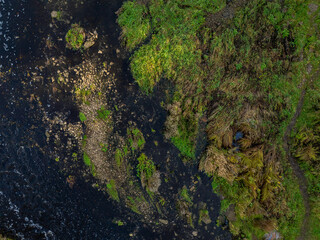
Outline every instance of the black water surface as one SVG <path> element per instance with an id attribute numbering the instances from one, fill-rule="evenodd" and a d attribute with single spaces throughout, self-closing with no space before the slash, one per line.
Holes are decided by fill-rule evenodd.
<path id="1" fill-rule="evenodd" d="M 6 77 L 1 76 L 0 87 L 0 232 L 20 239 L 127 239 L 130 231 L 134 230 L 133 226 L 128 225 L 125 229 L 119 229 L 112 221 L 114 217 L 124 214 L 114 207 L 104 194 L 93 188 L 92 183 L 79 179 L 73 190 L 69 188 L 64 175 L 60 173 L 57 167 L 50 158 L 46 151 L 50 151 L 50 146 L 46 146 L 45 131 L 47 127 L 42 121 L 42 113 L 37 104 L 30 103 L 25 96 L 35 90 L 35 86 L 29 85 L 26 72 L 29 62 L 35 61 L 43 55 L 38 49 L 41 33 L 37 32 L 39 20 L 46 21 L 35 14 L 41 12 L 42 3 L 38 1 L 0 1 L 1 40 L 3 45 L 0 52 L 1 56 L 1 71 L 7 71 Z"/>

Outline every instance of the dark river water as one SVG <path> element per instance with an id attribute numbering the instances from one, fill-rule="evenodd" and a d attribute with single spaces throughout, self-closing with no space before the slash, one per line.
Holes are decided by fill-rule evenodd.
<path id="1" fill-rule="evenodd" d="M 116 209 L 103 193 L 93 188 L 91 183 L 80 179 L 75 189 L 70 189 L 66 183 L 66 179 L 46 152 L 50 152 L 50 146 L 46 146 L 45 133 L 47 126 L 41 121 L 42 117 L 41 112 L 37 104 L 33 104 L 25 99 L 26 93 L 34 91 L 35 86 L 28 82 L 26 71 L 29 67 L 29 62 L 36 61 L 38 56 L 41 60 L 41 54 L 37 52 L 37 39 L 35 26 L 41 22 L 42 18 L 36 19 L 35 8 L 38 3 L 41 10 L 41 2 L 18 0 L 0 0 L 0 72 L 11 72 L 5 77 L 1 77 L 0 84 L 0 233 L 20 239 L 125 239 L 129 237 L 129 232 L 134 230 L 135 226 L 129 226 L 120 229 L 112 223 L 113 217 L 125 214 Z"/>
<path id="2" fill-rule="evenodd" d="M 76 185 L 72 188 L 68 186 L 65 175 L 61 170 L 52 157 L 53 146 L 46 142 L 45 131 L 49 128 L 43 121 L 43 112 L 38 105 L 29 99 L 30 94 L 36 91 L 43 96 L 43 103 L 49 114 L 53 114 L 57 110 L 47 95 L 45 83 L 36 85 L 30 81 L 28 71 L 37 71 L 36 63 L 46 62 L 46 56 L 40 49 L 39 45 L 49 30 L 50 13 L 44 9 L 48 1 L 33 0 L 0 0 L 0 233 L 18 239 L 130 239 L 129 234 L 135 232 L 135 239 L 191 239 L 191 235 L 186 234 L 186 229 L 191 233 L 191 228 L 185 229 L 173 213 L 169 222 L 176 221 L 175 227 L 168 226 L 154 232 L 151 227 L 145 225 L 136 220 L 128 221 L 125 226 L 118 226 L 111 221 L 118 217 L 133 216 L 128 210 L 116 205 L 102 192 L 93 187 L 94 179 L 88 179 L 78 176 Z M 158 97 L 147 99 L 139 94 L 137 86 L 129 87 L 133 82 L 128 69 L 128 59 L 118 60 L 114 59 L 116 65 L 120 66 L 119 75 L 119 83 L 120 99 L 127 107 L 128 114 L 124 114 L 124 123 L 120 123 L 115 127 L 126 129 L 125 123 L 133 117 L 144 134 L 148 134 L 152 128 L 160 132 L 163 127 L 166 113 L 160 106 Z M 104 34 L 110 33 L 110 42 L 120 48 L 118 40 L 119 30 L 115 22 L 115 12 L 121 5 L 121 1 L 83 1 L 88 2 L 88 6 L 74 13 L 76 22 L 85 19 L 84 24 L 99 25 L 98 32 Z M 155 162 L 161 170 L 161 160 L 169 149 L 178 160 L 170 167 L 184 173 L 170 186 L 172 190 L 167 192 L 168 196 L 176 195 L 176 189 L 188 184 L 188 176 L 196 173 L 196 167 L 191 167 L 187 171 L 178 156 L 178 151 L 170 143 L 164 142 L 162 135 L 156 135 L 154 140 L 159 141 L 159 147 L 155 149 L 147 145 L 152 153 Z M 213 219 L 217 219 L 220 205 L 218 197 L 208 190 L 210 183 L 209 179 L 200 174 L 203 179 L 203 186 L 198 189 L 198 194 L 195 200 L 204 201 L 215 209 Z M 69 121 L 76 121 L 74 116 L 78 116 L 77 110 L 71 99 L 66 96 L 65 106 L 55 106 L 69 117 Z M 218 227 L 215 232 L 222 239 L 230 239 L 230 235 Z M 200 234 L 193 239 L 211 239 L 207 233 Z M 152 116 L 157 115 L 152 125 L 146 121 Z M 115 58 L 114 50 L 108 57 Z M 166 187 L 164 183 L 162 190 Z"/>

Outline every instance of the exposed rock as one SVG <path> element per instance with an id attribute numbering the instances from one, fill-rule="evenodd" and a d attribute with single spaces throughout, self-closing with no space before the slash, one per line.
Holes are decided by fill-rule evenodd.
<path id="1" fill-rule="evenodd" d="M 160 172 L 158 171 L 156 171 L 148 181 L 148 186 L 147 184 L 148 189 L 152 192 L 158 192 L 158 190 L 161 184 Z"/>
<path id="2" fill-rule="evenodd" d="M 98 38 L 98 34 L 96 30 L 93 32 L 89 32 L 87 35 L 86 42 L 85 40 L 84 46 L 83 44 L 84 49 L 87 49 L 93 46 Z"/>
<path id="3" fill-rule="evenodd" d="M 168 221 L 164 219 L 159 219 L 159 222 L 166 225 L 168 224 Z"/>
<path id="4" fill-rule="evenodd" d="M 56 11 L 52 11 L 51 14 L 52 19 L 53 18 L 57 18 L 58 16 L 58 12 Z"/>

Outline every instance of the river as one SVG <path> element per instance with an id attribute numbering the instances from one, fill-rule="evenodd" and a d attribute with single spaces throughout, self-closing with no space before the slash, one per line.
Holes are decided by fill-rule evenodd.
<path id="1" fill-rule="evenodd" d="M 44 112 L 49 116 L 61 112 L 68 122 L 78 121 L 78 109 L 70 94 L 64 93 L 58 96 L 61 101 L 53 98 L 48 88 L 48 84 L 45 79 L 49 72 L 39 70 L 38 66 L 45 63 L 48 58 L 62 53 L 66 55 L 69 64 L 76 64 L 84 60 L 82 55 L 70 53 L 58 44 L 58 48 L 49 52 L 42 51 L 44 39 L 55 34 L 52 30 L 50 12 L 47 8 L 51 1 L 29 0 L 0 0 L 0 172 L 0 233 L 16 239 L 160 239 L 208 239 L 213 234 L 221 239 L 230 239 L 230 234 L 226 231 L 215 227 L 215 220 L 209 226 L 209 230 L 199 226 L 200 232 L 192 235 L 193 229 L 185 225 L 174 212 L 168 213 L 169 226 L 154 228 L 133 218 L 130 210 L 113 202 L 105 193 L 94 188 L 95 178 L 84 178 L 81 172 L 85 166 L 79 166 L 72 174 L 78 174 L 75 186 L 71 189 L 66 180 L 66 175 L 53 158 L 56 151 L 51 143 L 46 140 L 46 132 L 49 127 L 43 120 Z M 108 44 L 111 49 L 106 58 L 112 59 L 115 64 L 114 72 L 119 79 L 117 86 L 119 94 L 117 100 L 126 105 L 122 115 L 123 122 L 119 122 L 116 126 L 119 130 L 125 132 L 125 123 L 134 120 L 145 135 L 152 135 L 150 128 L 160 133 L 166 117 L 166 111 L 160 106 L 161 90 L 152 98 L 141 95 L 128 70 L 128 57 L 117 58 L 115 49 L 121 49 L 119 41 L 119 29 L 115 21 L 116 17 L 114 13 L 121 5 L 121 1 L 93 1 L 79 2 L 80 7 L 73 9 L 74 22 L 81 21 L 84 26 L 96 26 L 99 35 L 108 35 Z M 155 134 L 149 142 L 157 141 L 159 144 L 156 149 L 152 144 L 146 145 L 161 171 L 167 171 L 162 162 L 169 154 L 174 160 L 170 166 L 177 177 L 171 182 L 162 186 L 161 193 L 173 198 L 183 185 L 190 185 L 190 176 L 197 174 L 202 180 L 202 184 L 196 192 L 194 202 L 203 201 L 214 210 L 211 219 L 218 219 L 220 200 L 210 189 L 210 180 L 202 174 L 197 172 L 197 166 L 185 167 L 178 155 L 178 150 L 165 140 L 161 134 Z M 120 216 L 128 219 L 125 226 L 114 224 L 113 220 Z M 37 83 L 31 81 L 32 72 L 36 72 L 44 78 Z M 60 156 L 70 156 L 66 149 L 61 149 Z M 35 92 L 41 101 L 42 105 L 32 99 Z M 80 151 L 80 146 L 74 146 L 73 151 Z M 147 120 L 151 118 L 155 120 L 151 123 Z M 65 142 L 72 137 L 66 136 Z M 174 200 L 171 205 L 174 209 Z"/>

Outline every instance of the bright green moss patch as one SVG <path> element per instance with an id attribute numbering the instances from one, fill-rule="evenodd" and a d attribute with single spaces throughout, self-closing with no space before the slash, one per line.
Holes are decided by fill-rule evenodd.
<path id="1" fill-rule="evenodd" d="M 129 145 L 132 151 L 134 151 L 138 150 L 138 151 L 142 150 L 145 144 L 145 140 L 143 135 L 141 131 L 137 128 L 128 128 L 127 131 L 127 137 Z"/>
<path id="2" fill-rule="evenodd" d="M 198 224 L 200 224 L 201 225 L 203 221 L 206 224 L 210 224 L 211 222 L 210 216 L 209 215 L 209 211 L 206 209 L 200 209 L 199 211 L 199 215 Z"/>
<path id="3" fill-rule="evenodd" d="M 90 166 L 91 165 L 91 161 L 89 157 L 85 152 L 83 155 L 83 158 L 85 165 Z"/>
<path id="4" fill-rule="evenodd" d="M 65 37 L 67 43 L 67 47 L 74 50 L 78 50 L 79 49 L 83 46 L 85 38 L 85 34 L 84 29 L 77 24 L 73 24 L 71 27 L 71 28 L 67 33 Z"/>
<path id="5" fill-rule="evenodd" d="M 154 173 L 156 169 L 154 164 L 152 160 L 147 157 L 143 152 L 138 158 L 137 172 L 137 176 L 140 178 L 142 178 L 142 177 L 146 180 L 148 180 Z"/>
<path id="6" fill-rule="evenodd" d="M 186 201 L 192 205 L 193 203 L 188 191 L 189 190 L 185 187 L 183 187 L 180 192 L 180 195 L 182 199 Z"/>
<path id="7" fill-rule="evenodd" d="M 114 180 L 112 178 L 109 182 L 109 183 L 106 184 L 107 189 L 107 193 L 109 194 L 112 199 L 118 202 L 120 201 L 117 189 L 116 190 L 116 185 Z"/>
<path id="8" fill-rule="evenodd" d="M 84 122 L 88 119 L 87 118 L 84 113 L 80 112 L 79 114 L 79 118 L 81 122 Z"/>
<path id="9" fill-rule="evenodd" d="M 178 79 L 182 79 L 185 75 L 192 79 L 199 73 L 198 66 L 201 61 L 201 52 L 197 47 L 196 33 L 205 21 L 205 11 L 217 11 L 224 3 L 224 1 L 208 1 L 200 0 L 198 1 L 184 1 L 184 4 L 177 1 L 152 1 L 147 12 L 147 6 L 135 3 L 137 1 L 129 1 L 125 3 L 119 13 L 118 23 L 122 28 L 122 35 L 128 48 L 132 49 L 146 37 L 152 25 L 151 31 L 154 33 L 149 43 L 143 46 L 135 52 L 131 59 L 131 67 L 133 75 L 137 82 L 146 93 L 150 93 L 157 82 L 163 77 Z"/>
<path id="10" fill-rule="evenodd" d="M 103 120 L 107 120 L 111 113 L 111 112 L 110 110 L 106 110 L 103 105 L 98 111 L 97 109 L 98 118 L 102 119 Z"/>
<path id="11" fill-rule="evenodd" d="M 172 143 L 180 150 L 181 154 L 190 158 L 194 158 L 195 157 L 194 144 L 195 143 L 191 142 L 187 137 L 189 136 L 184 137 L 178 136 L 171 138 Z"/>
<path id="12" fill-rule="evenodd" d="M 122 8 L 118 12 L 119 17 L 118 18 L 118 24 L 122 27 L 123 31 L 121 36 L 126 46 L 129 50 L 133 50 L 136 46 L 146 39 L 149 33 L 150 29 L 150 21 L 149 17 L 147 13 L 147 7 L 141 4 L 136 1 L 128 1 L 123 4 Z"/>
<path id="13" fill-rule="evenodd" d="M 83 155 L 83 160 L 86 166 L 88 166 L 90 169 L 91 174 L 94 176 L 96 175 L 96 172 L 95 167 L 87 153 L 84 152 Z"/>

